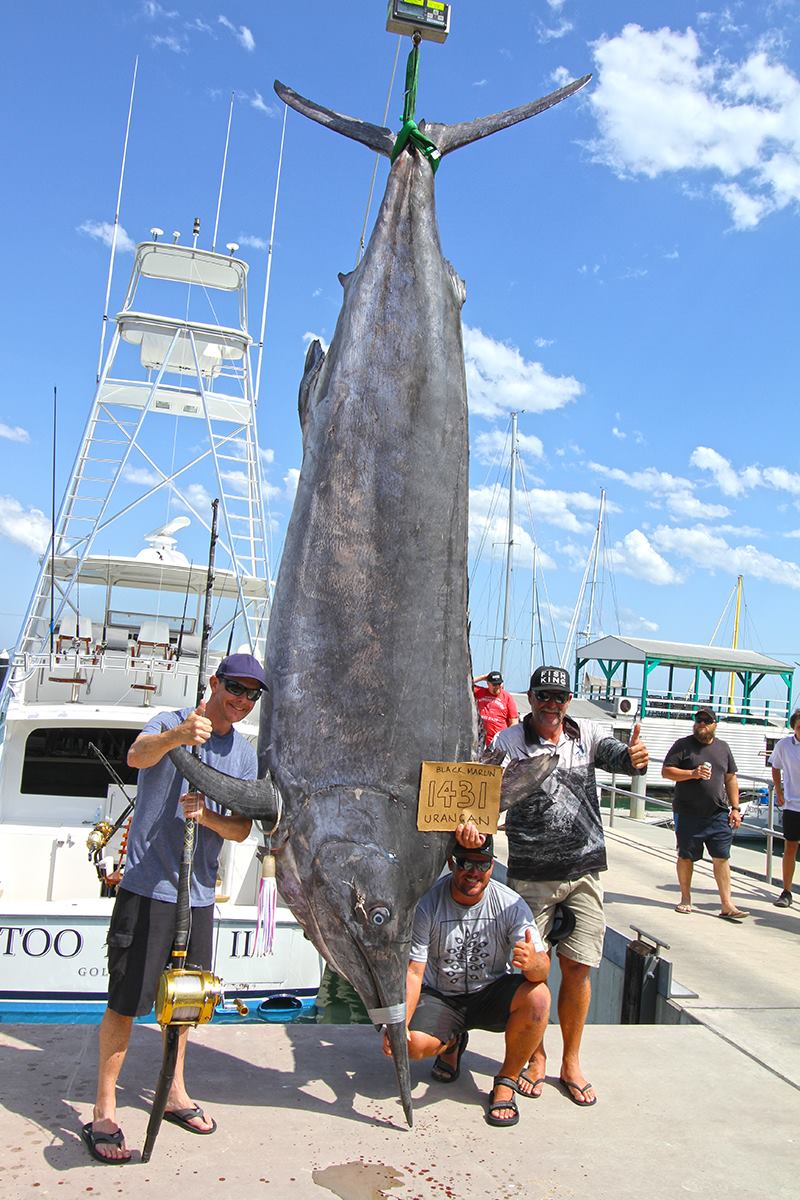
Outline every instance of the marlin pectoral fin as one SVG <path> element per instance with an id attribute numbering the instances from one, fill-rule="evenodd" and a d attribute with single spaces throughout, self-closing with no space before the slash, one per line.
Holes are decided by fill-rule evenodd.
<path id="1" fill-rule="evenodd" d="M 532 117 L 559 103 L 585 86 L 592 77 L 588 74 L 539 99 L 518 107 L 468 122 L 439 126 L 432 134 L 443 156 L 466 145 Z"/>
<path id="2" fill-rule="evenodd" d="M 193 787 L 211 799 L 237 814 L 274 823 L 278 815 L 278 797 L 270 777 L 258 780 L 241 780 L 220 772 L 204 763 L 180 746 L 170 751 L 168 755 L 178 771 Z"/>
<path id="3" fill-rule="evenodd" d="M 286 104 L 307 117 L 339 133 L 363 144 L 375 151 L 389 157 L 395 142 L 395 135 L 387 128 L 378 126 L 341 114 L 310 101 L 276 79 L 274 89 L 279 98 Z"/>
<path id="4" fill-rule="evenodd" d="M 544 754 L 531 758 L 526 758 L 512 761 L 505 769 L 502 782 L 500 807 L 503 812 L 521 801 L 531 798 L 537 791 L 541 790 L 544 783 L 558 766 L 559 758 L 557 754 Z"/>

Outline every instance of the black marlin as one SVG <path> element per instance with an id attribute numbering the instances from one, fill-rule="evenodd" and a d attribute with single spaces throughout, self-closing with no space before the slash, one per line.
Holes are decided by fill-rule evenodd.
<path id="1" fill-rule="evenodd" d="M 299 400 L 304 459 L 282 557 L 266 647 L 268 690 L 262 700 L 259 754 L 261 781 L 249 784 L 214 775 L 178 750 L 172 756 L 191 783 L 238 813 L 274 817 L 276 787 L 284 806 L 277 866 L 280 890 L 322 955 L 355 986 L 373 1022 L 388 1029 L 406 1120 L 412 1121 L 405 1020 L 405 982 L 414 906 L 442 871 L 447 836 L 417 832 L 416 813 L 421 761 L 470 761 L 477 755 L 477 718 L 472 694 L 467 619 L 468 440 L 466 384 L 460 314 L 466 287 L 442 254 L 435 215 L 434 176 L 430 164 L 410 143 L 394 160 L 374 230 L 361 264 L 342 280 L 345 298 L 328 353 L 315 341 L 308 351 Z M 419 124 L 443 155 L 549 108 L 584 86 L 587 76 L 535 102 L 492 116 L 452 126 Z M 395 139 L 391 131 L 321 108 L 276 81 L 275 90 L 284 103 L 329 128 L 390 157 Z"/>

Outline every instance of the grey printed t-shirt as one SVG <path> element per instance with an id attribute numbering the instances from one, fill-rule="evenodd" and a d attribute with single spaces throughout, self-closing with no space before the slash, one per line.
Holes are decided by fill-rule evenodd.
<path id="1" fill-rule="evenodd" d="M 531 930 L 535 949 L 544 950 L 544 944 L 528 905 L 516 892 L 492 879 L 480 901 L 472 906 L 461 905 L 453 901 L 450 890 L 451 874 L 438 881 L 418 903 L 413 926 L 410 961 L 426 963 L 422 984 L 444 995 L 462 995 L 479 991 L 513 971 L 510 961 L 515 943 L 524 939 L 526 928 Z"/>
<path id="2" fill-rule="evenodd" d="M 135 810 L 127 847 L 127 860 L 121 888 L 152 899 L 175 903 L 185 824 L 179 800 L 181 794 L 191 789 L 175 768 L 169 756 L 165 756 L 157 765 L 139 770 Z M 254 748 L 234 728 L 225 736 L 214 734 L 200 750 L 202 760 L 222 773 L 241 779 L 255 779 L 257 775 L 257 757 Z M 190 902 L 193 907 L 213 905 L 219 856 L 223 840 L 217 833 L 204 826 L 198 826 L 191 881 Z M 164 712 L 157 715 L 143 728 L 143 734 L 156 734 L 179 725 L 193 709 L 188 708 L 175 712 Z M 217 812 L 227 811 L 208 799 L 207 804 Z"/>

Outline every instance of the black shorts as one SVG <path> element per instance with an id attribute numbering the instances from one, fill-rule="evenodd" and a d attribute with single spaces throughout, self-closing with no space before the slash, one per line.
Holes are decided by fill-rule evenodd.
<path id="1" fill-rule="evenodd" d="M 781 810 L 782 814 L 782 828 L 785 840 L 795 842 L 800 841 L 800 812 L 791 810 L 787 810 L 785 807 Z"/>
<path id="2" fill-rule="evenodd" d="M 419 1001 L 409 1026 L 410 1031 L 419 1031 L 438 1038 L 444 1045 L 468 1029 L 478 1028 L 496 1032 L 504 1032 L 507 1023 L 512 1002 L 519 987 L 527 982 L 522 974 L 508 974 L 479 991 L 464 995 L 444 995 L 434 990 L 423 986 Z"/>
<path id="3" fill-rule="evenodd" d="M 169 960 L 175 931 L 176 904 L 147 898 L 121 888 L 117 896 L 107 937 L 109 978 L 108 1007 L 120 1015 L 132 1017 L 146 1015 L 153 1008 L 159 978 Z M 214 905 L 192 908 L 191 929 L 186 964 L 208 970 L 212 965 Z"/>
<path id="4" fill-rule="evenodd" d="M 697 861 L 703 857 L 704 845 L 712 859 L 729 859 L 733 833 L 729 821 L 729 810 L 720 808 L 711 815 L 697 816 L 693 814 L 675 813 L 675 829 L 678 858 Z"/>

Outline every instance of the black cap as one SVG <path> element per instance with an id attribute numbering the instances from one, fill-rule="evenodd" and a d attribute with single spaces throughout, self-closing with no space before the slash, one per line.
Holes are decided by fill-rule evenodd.
<path id="1" fill-rule="evenodd" d="M 559 666 L 541 666 L 536 669 L 531 677 L 529 690 L 534 691 L 555 689 L 571 693 L 570 676 L 567 670 Z"/>
<path id="2" fill-rule="evenodd" d="M 484 842 L 480 847 L 468 848 L 461 845 L 453 837 L 449 851 L 449 856 L 471 856 L 477 860 L 490 861 L 494 859 L 494 847 L 492 835 L 486 835 Z"/>
<path id="3" fill-rule="evenodd" d="M 502 684 L 503 680 L 502 674 L 498 671 L 493 671 L 487 674 L 486 679 L 487 682 L 493 684 Z"/>
<path id="4" fill-rule="evenodd" d="M 717 716 L 712 708 L 701 706 L 696 710 L 694 719 L 696 720 L 702 716 L 710 718 L 712 723 L 717 723 Z"/>

